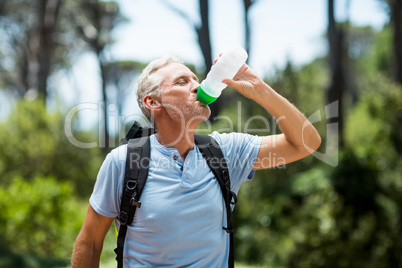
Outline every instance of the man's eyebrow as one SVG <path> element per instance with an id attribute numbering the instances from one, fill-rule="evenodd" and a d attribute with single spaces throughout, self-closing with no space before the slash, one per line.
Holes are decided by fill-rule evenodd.
<path id="1" fill-rule="evenodd" d="M 192 79 L 196 80 L 198 83 L 199 80 L 197 76 L 193 73 L 190 75 Z"/>

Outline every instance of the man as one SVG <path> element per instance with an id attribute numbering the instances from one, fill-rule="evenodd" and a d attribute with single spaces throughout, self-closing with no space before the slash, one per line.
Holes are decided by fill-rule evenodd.
<path id="1" fill-rule="evenodd" d="M 222 228 L 225 223 L 225 211 L 221 190 L 210 169 L 206 165 L 200 152 L 194 144 L 194 134 L 199 124 L 208 119 L 210 115 L 209 107 L 197 101 L 196 94 L 199 84 L 197 77 L 178 59 L 170 56 L 150 62 L 138 79 L 136 87 L 139 106 L 156 128 L 156 133 L 150 137 L 151 145 L 151 158 L 147 182 L 141 196 L 142 207 L 136 211 L 133 223 L 128 228 L 124 250 L 124 267 L 227 267 L 229 251 L 228 235 Z M 251 179 L 254 170 L 270 168 L 276 163 L 284 164 L 303 158 L 319 147 L 321 140 L 317 132 L 300 111 L 266 84 L 248 65 L 244 64 L 233 79 L 224 79 L 223 82 L 260 105 L 276 118 L 283 134 L 260 137 L 240 133 L 220 134 L 215 132 L 211 135 L 219 144 L 228 164 L 232 191 L 237 193 L 242 182 Z M 110 153 L 106 158 L 100 170 L 84 223 L 76 242 L 72 261 L 73 267 L 98 267 L 104 238 L 112 223 L 119 213 L 125 162 L 126 146 L 121 146 Z"/>

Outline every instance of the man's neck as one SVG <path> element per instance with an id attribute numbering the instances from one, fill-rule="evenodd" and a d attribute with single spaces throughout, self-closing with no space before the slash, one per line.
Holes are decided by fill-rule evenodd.
<path id="1" fill-rule="evenodd" d="M 196 128 L 185 128 L 185 127 L 172 124 L 168 125 L 167 124 L 163 125 L 163 124 L 158 126 L 158 130 L 156 134 L 156 137 L 159 143 L 164 146 L 169 148 L 173 148 L 177 149 L 183 160 L 184 161 L 187 155 L 190 151 L 194 149 L 194 135 Z"/>

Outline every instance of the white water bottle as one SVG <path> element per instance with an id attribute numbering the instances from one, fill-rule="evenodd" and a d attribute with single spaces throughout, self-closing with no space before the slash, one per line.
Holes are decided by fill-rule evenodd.
<path id="1" fill-rule="evenodd" d="M 209 104 L 216 100 L 220 96 L 222 91 L 227 85 L 221 82 L 226 78 L 232 79 L 236 74 L 245 62 L 248 56 L 247 52 L 243 48 L 239 46 L 231 46 L 226 48 L 216 63 L 207 75 L 206 79 L 202 81 L 198 89 L 197 94 L 197 98 L 201 103 L 205 104 Z"/>

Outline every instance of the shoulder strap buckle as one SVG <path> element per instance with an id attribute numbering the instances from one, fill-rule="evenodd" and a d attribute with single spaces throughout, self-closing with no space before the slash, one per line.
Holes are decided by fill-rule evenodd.
<path id="1" fill-rule="evenodd" d="M 120 224 L 122 225 L 126 225 L 128 220 L 128 214 L 124 211 L 120 211 L 119 218 Z"/>
<path id="2" fill-rule="evenodd" d="M 231 197 L 231 202 L 229 202 L 233 205 L 235 205 L 237 202 L 237 195 L 232 191 L 230 191 Z"/>
<path id="3" fill-rule="evenodd" d="M 235 234 L 236 232 L 236 230 L 232 228 L 224 227 L 221 228 L 227 232 L 227 233 L 231 234 Z"/>
<path id="4" fill-rule="evenodd" d="M 137 201 L 137 192 L 134 192 L 130 200 L 130 204 L 133 206 L 137 206 L 135 207 L 139 208 L 141 207 L 141 203 L 138 199 Z"/>

